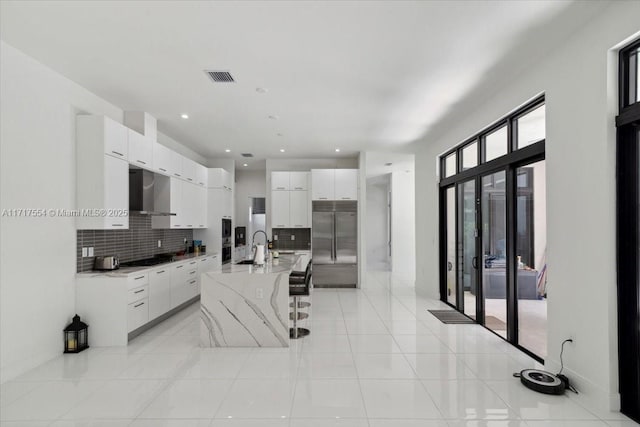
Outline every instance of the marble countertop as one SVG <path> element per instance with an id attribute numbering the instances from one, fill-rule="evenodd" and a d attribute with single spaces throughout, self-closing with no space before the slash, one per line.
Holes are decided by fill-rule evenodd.
<path id="1" fill-rule="evenodd" d="M 77 273 L 75 277 L 81 277 L 85 278 L 90 277 L 127 277 L 133 274 L 145 273 L 154 269 L 167 267 L 176 264 L 193 259 L 198 259 L 210 256 L 218 255 L 218 253 L 208 253 L 196 255 L 193 253 L 174 257 L 173 261 L 172 261 L 151 266 L 122 267 L 116 270 L 106 271 L 89 271 Z"/>
<path id="2" fill-rule="evenodd" d="M 282 255 L 279 257 L 268 261 L 262 266 L 247 264 L 235 264 L 231 263 L 222 265 L 220 269 L 209 272 L 211 274 L 224 274 L 237 273 L 260 274 L 283 273 L 289 273 L 294 270 L 300 259 L 300 255 L 289 254 L 291 255 Z"/>

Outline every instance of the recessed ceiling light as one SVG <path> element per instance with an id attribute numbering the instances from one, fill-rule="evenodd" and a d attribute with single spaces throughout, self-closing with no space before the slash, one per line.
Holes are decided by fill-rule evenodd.
<path id="1" fill-rule="evenodd" d="M 186 119 L 190 118 L 189 117 L 188 114 L 181 114 L 181 118 Z"/>
<path id="2" fill-rule="evenodd" d="M 279 116 L 275 115 L 269 115 L 268 118 L 272 120 L 276 120 L 279 119 Z"/>
<path id="3" fill-rule="evenodd" d="M 246 163 L 244 163 L 243 166 L 246 167 L 249 165 Z"/>
<path id="4" fill-rule="evenodd" d="M 256 90 L 256 92 L 263 94 L 268 92 L 268 89 L 260 87 L 257 87 Z"/>
<path id="5" fill-rule="evenodd" d="M 227 153 L 231 152 L 231 150 L 229 149 L 225 149 L 226 154 Z"/>
<path id="6" fill-rule="evenodd" d="M 280 152 L 283 153 L 285 152 L 285 149 L 280 149 Z"/>
<path id="7" fill-rule="evenodd" d="M 335 151 L 336 152 L 340 152 L 340 148 L 336 148 Z"/>

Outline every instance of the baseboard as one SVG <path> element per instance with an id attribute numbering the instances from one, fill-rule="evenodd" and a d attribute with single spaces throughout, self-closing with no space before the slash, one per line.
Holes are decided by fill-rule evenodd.
<path id="1" fill-rule="evenodd" d="M 620 412 L 620 394 L 616 392 L 613 393 L 597 385 L 590 380 L 570 369 L 565 366 L 563 372 L 569 379 L 571 383 L 577 390 L 579 394 L 568 392 L 567 396 L 577 401 L 583 406 L 590 408 L 594 408 L 594 410 L 601 413 L 616 412 Z M 560 371 L 561 366 L 558 362 L 546 359 L 545 364 L 545 370 L 555 373 Z"/>

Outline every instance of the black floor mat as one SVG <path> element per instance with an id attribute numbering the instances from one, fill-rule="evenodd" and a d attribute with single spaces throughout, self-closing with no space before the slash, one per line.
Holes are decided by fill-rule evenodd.
<path id="1" fill-rule="evenodd" d="M 453 310 L 427 310 L 434 316 L 441 321 L 446 324 L 471 324 L 475 323 L 474 321 L 463 314 L 457 311 Z"/>

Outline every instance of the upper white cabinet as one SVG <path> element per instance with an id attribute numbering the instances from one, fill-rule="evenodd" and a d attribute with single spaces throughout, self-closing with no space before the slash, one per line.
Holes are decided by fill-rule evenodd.
<path id="1" fill-rule="evenodd" d="M 195 183 L 196 177 L 196 162 L 190 159 L 183 156 L 182 159 L 182 178 L 189 182 Z"/>
<path id="2" fill-rule="evenodd" d="M 309 220 L 309 208 L 308 191 L 289 191 L 289 205 L 290 209 L 289 218 L 289 226 L 293 228 L 306 228 L 310 227 Z"/>
<path id="3" fill-rule="evenodd" d="M 358 200 L 358 169 L 335 169 L 335 200 Z"/>
<path id="4" fill-rule="evenodd" d="M 290 184 L 290 190 L 295 191 L 305 191 L 309 189 L 309 178 L 310 172 L 303 172 L 295 171 L 293 172 L 289 172 L 290 176 L 289 182 Z"/>
<path id="5" fill-rule="evenodd" d="M 152 228 L 186 228 L 185 223 L 185 216 L 182 201 L 183 186 L 184 182 L 174 177 L 170 177 L 156 176 L 154 187 L 154 206 L 157 211 L 174 213 L 177 215 L 165 216 L 152 216 Z"/>
<path id="6" fill-rule="evenodd" d="M 195 183 L 203 187 L 206 187 L 208 182 L 208 169 L 204 166 L 200 164 L 196 163 L 196 170 L 195 177 L 196 175 Z"/>
<path id="7" fill-rule="evenodd" d="M 171 176 L 178 178 L 182 178 L 183 156 L 178 153 L 174 151 L 170 150 L 170 166 Z"/>
<path id="8" fill-rule="evenodd" d="M 271 191 L 304 191 L 308 190 L 309 184 L 309 172 L 301 171 L 276 171 L 271 173 Z"/>
<path id="9" fill-rule="evenodd" d="M 312 200 L 357 200 L 358 178 L 358 169 L 315 169 L 311 171 L 312 183 Z"/>
<path id="10" fill-rule="evenodd" d="M 153 141 L 149 138 L 133 130 L 128 129 L 128 159 L 130 163 L 143 168 L 152 169 L 153 165 Z"/>
<path id="11" fill-rule="evenodd" d="M 274 228 L 286 228 L 290 227 L 290 191 L 272 191 L 271 204 L 271 226 Z"/>
<path id="12" fill-rule="evenodd" d="M 284 172 L 281 171 L 277 172 L 271 172 L 271 191 L 286 191 L 290 190 L 290 172 Z"/>
<path id="13" fill-rule="evenodd" d="M 335 183 L 335 169 L 311 169 L 312 185 L 312 200 L 335 200 L 335 193 L 334 189 Z"/>
<path id="14" fill-rule="evenodd" d="M 76 127 L 77 149 L 77 183 L 76 188 L 77 208 L 87 210 L 95 214 L 78 216 L 76 222 L 78 229 L 128 229 L 129 190 L 128 185 L 128 164 L 126 160 L 127 148 L 127 129 L 123 126 L 112 120 L 103 116 L 79 115 L 77 119 Z"/>
<path id="15" fill-rule="evenodd" d="M 172 175 L 173 173 L 171 168 L 172 164 L 171 161 L 172 151 L 168 148 L 163 145 L 156 142 L 153 145 L 153 169 L 157 172 L 166 175 Z"/>
<path id="16" fill-rule="evenodd" d="M 220 168 L 212 168 L 208 170 L 208 188 L 223 188 L 229 190 L 233 189 L 231 177 L 231 174 L 224 169 Z"/>

